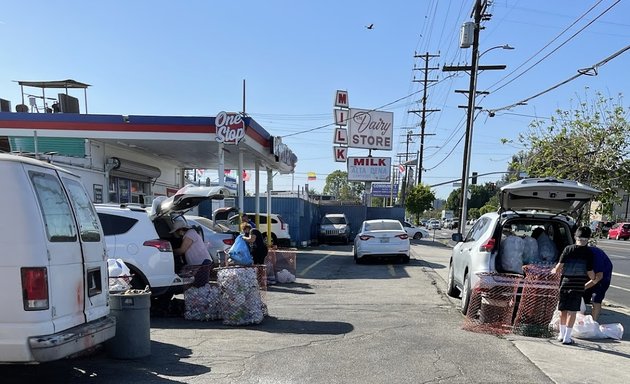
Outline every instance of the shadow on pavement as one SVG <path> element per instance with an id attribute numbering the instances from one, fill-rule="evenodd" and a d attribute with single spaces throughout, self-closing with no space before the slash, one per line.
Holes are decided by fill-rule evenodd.
<path id="1" fill-rule="evenodd" d="M 205 322 L 184 320 L 183 318 L 167 318 L 152 319 L 151 327 L 161 329 L 246 329 L 248 330 L 282 334 L 302 334 L 325 335 L 340 335 L 352 332 L 355 328 L 352 324 L 344 322 L 328 321 L 295 320 L 293 319 L 281 319 L 271 316 L 267 316 L 261 324 L 235 327 L 224 325 L 220 320 Z"/>
<path id="2" fill-rule="evenodd" d="M 0 374 L 2 384 L 48 382 L 53 383 L 103 383 L 132 382 L 136 384 L 145 383 L 179 383 L 181 382 L 164 378 L 157 375 L 176 376 L 195 376 L 210 372 L 212 368 L 180 361 L 193 354 L 190 349 L 151 340 L 151 355 L 144 358 L 129 360 L 119 360 L 110 358 L 104 348 L 100 348 L 88 355 L 36 365 L 0 365 Z"/>

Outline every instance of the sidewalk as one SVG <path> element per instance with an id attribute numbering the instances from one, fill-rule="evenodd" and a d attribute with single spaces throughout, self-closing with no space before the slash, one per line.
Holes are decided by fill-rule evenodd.
<path id="1" fill-rule="evenodd" d="M 618 341 L 610 339 L 594 340 L 574 339 L 576 344 L 572 346 L 565 346 L 553 339 L 531 337 L 509 334 L 503 337 L 511 342 L 552 380 L 558 383 L 627 383 L 630 370 L 630 310 L 614 304 L 604 301 L 602 312 L 599 319 L 600 324 L 622 323 L 624 330 L 623 340 Z M 442 242 L 427 240 L 419 243 L 420 246 L 414 247 L 414 254 L 423 260 L 443 267 L 433 269 L 443 279 L 441 289 L 445 290 L 448 271 L 448 263 L 452 246 L 446 239 Z M 458 299 L 452 299 L 458 304 Z"/>

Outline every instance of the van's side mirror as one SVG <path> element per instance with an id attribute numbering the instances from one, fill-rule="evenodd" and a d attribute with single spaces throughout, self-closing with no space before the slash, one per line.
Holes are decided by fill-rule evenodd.
<path id="1" fill-rule="evenodd" d="M 459 242 L 463 242 L 463 235 L 460 233 L 453 233 L 451 236 L 452 241 L 459 243 Z"/>

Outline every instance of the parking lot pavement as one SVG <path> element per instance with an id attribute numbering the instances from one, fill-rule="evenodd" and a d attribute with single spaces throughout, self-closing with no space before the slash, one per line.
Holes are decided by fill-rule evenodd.
<path id="1" fill-rule="evenodd" d="M 623 339 L 619 341 L 610 339 L 596 340 L 588 340 L 574 339 L 577 343 L 573 346 L 565 346 L 553 339 L 529 337 L 511 334 L 504 337 L 509 340 L 530 360 L 555 382 L 560 383 L 627 383 L 630 369 L 630 310 L 612 303 L 605 303 L 599 320 L 601 324 L 621 323 L 625 329 Z M 448 275 L 448 265 L 451 252 L 451 248 L 445 240 L 442 247 L 431 246 L 423 243 L 414 245 L 412 251 L 415 257 L 432 266 L 433 270 L 440 278 L 439 282 L 442 290 L 446 290 L 446 282 Z M 459 304 L 459 299 L 451 299 L 455 304 Z"/>

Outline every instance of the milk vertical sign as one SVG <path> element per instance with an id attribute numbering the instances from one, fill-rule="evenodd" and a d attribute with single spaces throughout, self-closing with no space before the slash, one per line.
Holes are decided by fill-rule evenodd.
<path id="1" fill-rule="evenodd" d="M 335 96 L 334 107 L 334 113 L 335 123 L 337 126 L 334 131 L 333 143 L 340 145 L 333 146 L 334 158 L 336 162 L 347 162 L 347 152 L 348 136 L 345 127 L 346 126 L 349 113 L 349 108 L 348 91 L 337 90 Z"/>

